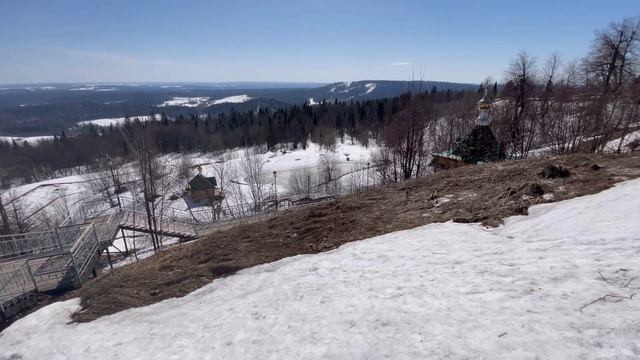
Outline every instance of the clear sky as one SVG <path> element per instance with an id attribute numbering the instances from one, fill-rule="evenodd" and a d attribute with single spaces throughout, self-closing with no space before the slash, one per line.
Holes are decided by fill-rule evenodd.
<path id="1" fill-rule="evenodd" d="M 542 59 L 557 50 L 565 60 L 581 57 L 587 52 L 595 30 L 605 28 L 610 22 L 640 15 L 640 0 L 586 0 L 576 1 L 554 0 L 465 1 L 445 0 L 384 1 L 282 0 L 175 1 L 149 0 L 0 0 L 0 83 L 46 82 L 247 81 L 315 81 L 322 82 L 379 79 L 409 80 L 412 72 L 418 77 L 422 67 L 425 79 L 464 82 L 479 82 L 488 76 L 501 80 L 507 63 L 522 49 Z"/>

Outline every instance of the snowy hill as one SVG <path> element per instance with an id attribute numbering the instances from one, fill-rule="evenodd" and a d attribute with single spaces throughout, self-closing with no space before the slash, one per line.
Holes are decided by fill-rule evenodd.
<path id="1" fill-rule="evenodd" d="M 502 227 L 488 229 L 475 224 L 433 224 L 352 243 L 326 253 L 298 256 L 244 270 L 233 276 L 220 279 L 184 297 L 166 300 L 143 308 L 131 309 L 84 324 L 69 324 L 71 312 L 78 310 L 78 299 L 52 304 L 16 322 L 0 335 L 0 358 L 40 359 L 194 358 L 263 359 L 300 358 L 391 358 L 402 359 L 429 358 L 639 358 L 640 301 L 634 295 L 640 287 L 640 259 L 638 255 L 640 224 L 634 217 L 639 205 L 640 180 L 631 180 L 599 194 L 531 207 L 529 216 L 510 217 Z"/>
<path id="2" fill-rule="evenodd" d="M 312 104 L 324 100 L 355 101 L 398 96 L 411 90 L 418 91 L 429 91 L 434 87 L 440 91 L 451 90 L 453 91 L 477 89 L 477 85 L 460 83 L 456 83 L 432 81 L 414 81 L 416 82 L 405 81 L 363 80 L 365 81 L 341 82 L 334 83 L 319 88 L 309 89 L 305 91 L 299 89 L 298 94 L 307 96 L 305 100 Z M 291 98 L 291 101 L 300 102 L 300 98 Z M 283 95 L 279 99 L 286 100 L 290 100 Z"/>

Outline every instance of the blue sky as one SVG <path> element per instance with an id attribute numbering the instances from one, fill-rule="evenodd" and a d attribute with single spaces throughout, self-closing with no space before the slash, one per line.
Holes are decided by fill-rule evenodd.
<path id="1" fill-rule="evenodd" d="M 46 82 L 241 81 L 316 81 L 323 82 L 371 79 L 410 80 L 412 72 L 418 77 L 422 68 L 424 79 L 465 82 L 479 82 L 488 76 L 500 80 L 509 61 L 521 50 L 525 50 L 542 60 L 556 50 L 566 61 L 585 55 L 596 30 L 627 17 L 640 15 L 640 2 L 616 0 L 550 1 L 426 1 L 332 1 L 277 1 L 240 0 L 234 1 L 52 0 L 48 1 L 0 0 L 0 83 Z"/>

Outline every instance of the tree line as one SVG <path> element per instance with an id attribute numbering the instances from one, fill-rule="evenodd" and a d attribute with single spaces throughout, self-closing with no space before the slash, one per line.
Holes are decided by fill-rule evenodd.
<path id="1" fill-rule="evenodd" d="M 123 125 L 106 127 L 86 126 L 72 136 L 63 131 L 55 135 L 52 140 L 42 141 L 36 145 L 15 142 L 0 141 L 0 178 L 5 186 L 16 180 L 20 183 L 34 182 L 54 177 L 86 172 L 96 168 L 104 157 L 134 159 L 130 143 L 125 140 L 124 134 L 135 132 L 137 128 L 144 128 L 151 138 L 151 142 L 158 153 L 187 152 L 217 152 L 232 148 L 259 145 L 265 145 L 270 149 L 286 146 L 293 149 L 304 148 L 311 142 L 330 148 L 338 141 L 358 141 L 366 145 L 372 139 L 378 138 L 385 128 L 394 121 L 396 115 L 412 101 L 412 93 L 392 98 L 352 102 L 324 101 L 317 105 L 304 104 L 277 108 L 261 108 L 251 111 L 232 111 L 227 113 L 199 115 L 179 115 L 173 118 L 161 114 L 159 121 L 144 121 L 134 118 L 125 121 Z M 456 101 L 467 96 L 475 96 L 475 91 L 467 92 L 439 91 L 433 88 L 423 92 L 428 101 L 443 103 Z"/>

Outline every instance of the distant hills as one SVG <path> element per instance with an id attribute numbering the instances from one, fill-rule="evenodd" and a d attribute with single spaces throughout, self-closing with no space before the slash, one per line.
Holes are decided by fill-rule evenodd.
<path id="1" fill-rule="evenodd" d="M 128 116 L 139 116 L 163 112 L 169 116 L 222 112 L 234 109 L 242 111 L 265 107 L 307 103 L 314 104 L 323 101 L 356 101 L 397 96 L 412 89 L 427 91 L 435 87 L 438 91 L 477 89 L 477 84 L 425 81 L 412 82 L 405 81 L 366 80 L 365 81 L 341 82 L 329 84 L 315 83 L 268 82 L 185 83 L 133 83 L 0 85 L 0 135 L 50 135 L 55 131 L 69 128 L 81 121 Z"/>
<path id="2" fill-rule="evenodd" d="M 341 82 L 330 84 L 320 87 L 298 92 L 294 97 L 294 102 L 307 101 L 312 98 L 314 102 L 319 102 L 323 100 L 356 101 L 369 99 L 393 97 L 412 90 L 417 91 L 428 91 L 435 87 L 438 91 L 478 89 L 478 84 L 458 83 L 431 81 L 390 81 L 378 80 L 372 81 Z"/>

